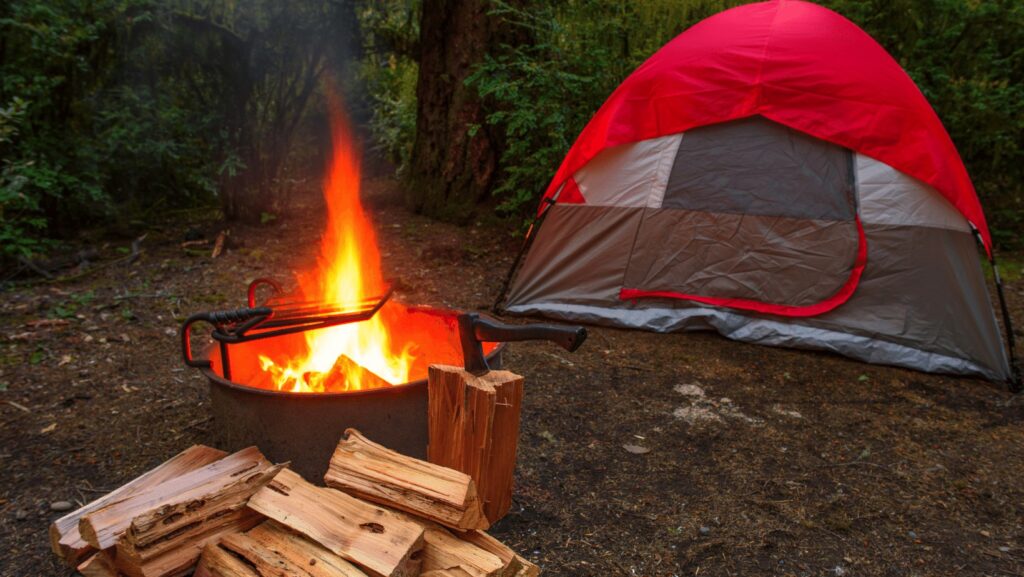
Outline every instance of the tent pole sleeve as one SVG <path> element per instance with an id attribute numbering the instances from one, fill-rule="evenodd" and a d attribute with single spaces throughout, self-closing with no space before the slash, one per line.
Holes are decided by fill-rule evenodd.
<path id="1" fill-rule="evenodd" d="M 532 245 L 533 241 L 536 237 L 540 227 L 549 211 L 557 202 L 553 199 L 549 197 L 543 200 L 546 206 L 543 211 L 535 217 L 527 231 L 520 249 L 509 270 L 503 282 L 501 289 L 494 302 L 491 309 L 493 313 L 498 314 L 502 313 L 504 309 L 503 306 L 505 300 L 513 278 L 522 260 Z"/>
<path id="2" fill-rule="evenodd" d="M 1011 374 L 1009 385 L 1010 392 L 1019 393 L 1024 387 L 1024 383 L 1015 353 L 1015 337 L 1011 317 L 1005 296 L 1004 288 L 995 257 L 995 250 L 989 250 L 989 261 L 993 270 L 993 276 L 1002 316 L 1006 337 Z M 972 230 L 977 240 L 984 248 L 984 244 L 978 229 L 972 226 Z"/>

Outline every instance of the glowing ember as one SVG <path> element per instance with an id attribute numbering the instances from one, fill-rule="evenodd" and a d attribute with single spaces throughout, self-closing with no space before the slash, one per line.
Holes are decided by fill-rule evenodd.
<path id="1" fill-rule="evenodd" d="M 357 303 L 383 295 L 388 290 L 380 268 L 380 258 L 375 231 L 360 201 L 360 156 L 345 114 L 337 101 L 330 106 L 332 130 L 333 154 L 324 186 L 328 225 L 322 238 L 317 268 L 297 274 L 299 297 L 306 302 L 339 303 Z M 392 336 L 409 320 L 408 310 L 399 304 L 390 302 L 370 320 L 304 333 L 305 349 L 284 358 L 269 351 L 258 355 L 260 368 L 269 374 L 276 389 L 299 392 L 348 391 L 409 382 L 414 362 L 414 346 L 408 341 L 399 344 Z"/>

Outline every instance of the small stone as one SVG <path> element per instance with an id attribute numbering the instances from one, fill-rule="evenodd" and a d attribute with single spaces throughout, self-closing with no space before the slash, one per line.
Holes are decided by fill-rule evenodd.
<path id="1" fill-rule="evenodd" d="M 706 536 L 710 534 L 710 528 L 706 526 L 702 526 L 699 528 L 699 532 L 701 536 Z"/>
<path id="2" fill-rule="evenodd" d="M 912 539 L 916 539 L 919 537 L 918 536 L 915 531 L 908 531 L 907 535 Z"/>
<path id="3" fill-rule="evenodd" d="M 29 512 L 26 510 L 20 510 L 15 513 L 15 519 L 18 521 L 22 521 L 26 520 L 29 516 Z"/>
<path id="4" fill-rule="evenodd" d="M 1002 546 L 998 547 L 998 549 L 1000 552 L 1007 553 L 1011 550 L 1010 547 L 1006 546 Z"/>
<path id="5" fill-rule="evenodd" d="M 56 512 L 63 512 L 72 510 L 74 507 L 70 501 L 55 501 L 50 504 L 50 510 Z"/>
<path id="6" fill-rule="evenodd" d="M 679 384 L 674 387 L 674 391 L 685 396 L 692 397 L 701 398 L 705 397 L 705 391 L 698 384 L 690 383 Z"/>

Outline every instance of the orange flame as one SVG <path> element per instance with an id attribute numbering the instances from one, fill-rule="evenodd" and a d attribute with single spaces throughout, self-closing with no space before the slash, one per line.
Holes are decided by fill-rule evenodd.
<path id="1" fill-rule="evenodd" d="M 336 99 L 330 105 L 333 152 L 324 187 L 328 225 L 322 238 L 317 268 L 297 275 L 300 297 L 307 302 L 314 302 L 357 305 L 369 299 L 382 296 L 388 290 L 380 268 L 380 255 L 374 228 L 360 201 L 360 153 L 350 130 L 347 117 Z M 394 343 L 386 320 L 394 317 L 395 303 L 388 303 L 385 308 L 369 320 L 304 333 L 307 351 L 277 363 L 265 354 L 258 355 L 261 368 L 271 376 L 276 389 L 298 392 L 350 391 L 380 386 L 381 382 L 374 375 L 393 385 L 409 381 L 413 362 L 412 345 Z M 364 370 L 353 370 L 335 366 L 341 356 L 347 357 Z M 331 370 L 344 372 L 341 379 Z"/>
<path id="2" fill-rule="evenodd" d="M 428 365 L 432 363 L 457 364 L 462 361 L 455 312 L 407 305 L 391 299 L 369 320 L 322 329 L 230 345 L 232 380 L 254 388 L 305 393 L 356 391 L 401 384 L 426 378 Z M 315 269 L 295 274 L 298 286 L 294 299 L 301 302 L 356 306 L 383 295 L 387 288 L 382 272 L 375 230 L 360 201 L 360 154 L 339 99 L 332 99 L 330 105 L 333 151 L 323 189 L 326 204 L 327 222 Z M 213 347 L 209 352 L 214 372 L 225 375 L 220 349 Z M 497 345 L 485 342 L 484 351 L 490 353 Z"/>

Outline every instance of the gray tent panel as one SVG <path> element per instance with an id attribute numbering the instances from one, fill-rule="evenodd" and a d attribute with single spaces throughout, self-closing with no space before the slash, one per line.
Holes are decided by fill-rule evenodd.
<path id="1" fill-rule="evenodd" d="M 683 134 L 664 194 L 662 207 L 721 213 L 776 216 L 824 220 L 854 220 L 852 157 L 849 150 L 809 136 L 761 117 L 744 119 L 695 129 Z"/>
<path id="2" fill-rule="evenodd" d="M 598 303 L 617 300 L 633 240 L 643 215 L 643 208 L 595 207 L 584 205 L 555 205 L 550 211 L 518 274 L 513 288 L 516 299 L 522 301 L 545 300 L 561 302 L 581 302 Z"/>
<path id="3" fill-rule="evenodd" d="M 624 279 L 624 286 L 650 291 L 669 291 L 706 297 L 746 299 L 776 304 L 806 306 L 825 300 L 838 291 L 850 276 L 857 254 L 859 236 L 856 224 L 850 221 L 809 220 L 785 217 L 720 213 L 665 209 L 647 209 L 638 233 Z"/>
<path id="4" fill-rule="evenodd" d="M 662 199 L 682 134 L 676 134 L 615 147 L 604 150 L 573 176 L 581 193 L 587 200 L 587 206 L 640 206 L 657 207 L 662 205 Z"/>

